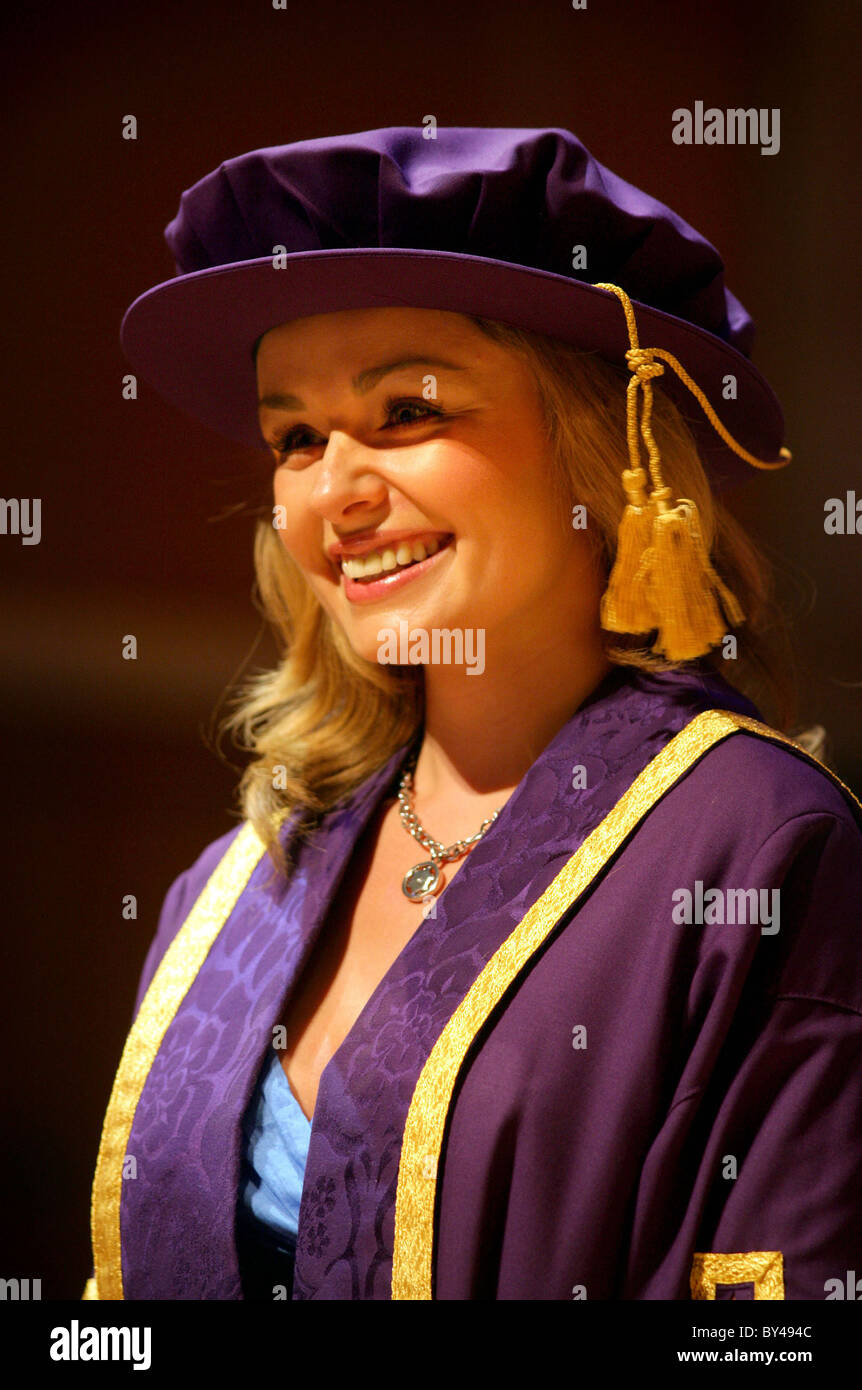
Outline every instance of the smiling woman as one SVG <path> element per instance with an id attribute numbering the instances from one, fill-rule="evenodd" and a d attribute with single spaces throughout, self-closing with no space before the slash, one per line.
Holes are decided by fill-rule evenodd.
<path id="1" fill-rule="evenodd" d="M 393 753 L 421 722 L 429 684 L 450 673 L 379 665 L 381 609 L 372 601 L 401 592 L 395 544 L 408 540 L 453 550 L 448 586 L 411 594 L 410 628 L 478 626 L 509 641 L 498 667 L 508 694 L 485 682 L 487 706 L 499 712 L 510 698 L 522 722 L 536 660 L 531 651 L 553 625 L 563 661 L 573 652 L 595 672 L 603 659 L 660 671 L 670 664 L 637 637 L 602 630 L 596 618 L 617 545 L 619 475 L 626 466 L 625 374 L 611 364 L 553 339 L 475 316 L 405 308 L 331 313 L 287 324 L 265 335 L 257 363 L 261 394 L 261 429 L 275 456 L 275 518 L 258 523 L 256 571 L 267 617 L 284 643 L 282 665 L 252 680 L 238 698 L 238 712 L 225 723 L 256 756 L 242 780 L 243 810 L 277 858 L 283 852 L 276 812 L 285 805 L 327 810 Z M 746 534 L 711 493 L 691 434 L 671 400 L 655 402 L 652 427 L 678 491 L 697 500 L 704 535 L 748 617 L 736 639 L 735 682 L 785 728 L 794 714 L 781 612 L 771 597 L 769 569 Z M 347 399 L 359 394 L 361 377 L 350 365 L 373 353 L 385 350 L 403 398 L 366 384 L 351 427 L 343 415 L 344 454 L 363 454 L 363 463 L 341 463 L 351 495 L 349 529 L 339 527 L 344 509 L 326 437 L 324 402 L 339 400 L 339 372 Z M 349 722 L 317 721 L 318 697 L 330 712 L 330 697 L 316 688 L 331 659 L 340 665 L 339 683 L 352 691 Z M 314 362 L 320 408 L 311 413 L 296 395 L 269 388 L 304 376 L 303 362 Z M 368 572 L 394 574 L 375 583 L 349 571 L 347 556 L 379 556 Z M 577 531 L 569 521 L 575 506 L 585 505 L 590 525 Z M 728 665 L 721 652 L 706 657 L 716 671 Z M 443 342 L 452 350 L 443 362 L 430 351 Z M 519 614 L 520 626 L 502 624 L 510 611 Z M 417 412 L 411 420 L 392 419 L 403 409 Z M 455 525 L 453 505 L 470 513 Z M 394 549 L 389 566 L 382 563 L 387 544 Z M 317 621 L 302 620 L 309 602 Z M 486 727 L 476 705 L 476 729 Z M 418 342 L 429 349 L 405 355 Z M 433 414 L 424 398 L 433 389 Z"/>
<path id="2" fill-rule="evenodd" d="M 251 755 L 239 788 L 243 823 L 213 843 L 170 888 L 141 978 L 135 1017 L 106 1115 L 93 1192 L 94 1273 L 86 1297 L 144 1299 L 823 1299 L 862 1238 L 858 1167 L 862 1151 L 862 972 L 857 945 L 862 808 L 844 785 L 788 735 L 792 706 L 767 565 L 717 495 L 747 469 L 787 464 L 776 398 L 748 360 L 752 321 L 725 286 L 718 253 L 669 209 L 603 169 L 566 130 L 438 130 L 395 128 L 275 147 L 233 159 L 186 192 L 168 235 L 180 275 L 138 299 L 124 320 L 123 343 L 137 371 L 203 421 L 270 452 L 274 509 L 258 523 L 254 556 L 261 599 L 281 645 L 278 666 L 248 679 L 226 724 Z M 593 284 L 570 271 L 572 227 L 605 278 Z M 470 634 L 482 634 L 482 672 L 444 655 Z M 738 390 L 725 418 L 713 409 L 730 374 Z M 677 904 L 686 893 L 706 909 L 682 921 Z"/>

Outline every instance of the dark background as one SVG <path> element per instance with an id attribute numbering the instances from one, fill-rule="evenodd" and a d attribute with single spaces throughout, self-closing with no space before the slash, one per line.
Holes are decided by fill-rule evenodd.
<path id="1" fill-rule="evenodd" d="M 4 1159 L 0 1277 L 43 1278 L 43 1298 L 77 1298 L 89 1273 L 89 1193 L 103 1115 L 130 1018 L 137 978 L 168 885 L 212 839 L 229 829 L 240 755 L 221 762 L 205 739 L 215 705 L 258 643 L 251 664 L 266 664 L 272 651 L 251 601 L 252 498 L 261 495 L 251 457 L 165 405 L 142 384 L 137 402 L 122 401 L 118 323 L 132 298 L 174 272 L 162 235 L 183 190 L 227 158 L 259 146 L 436 117 L 439 125 L 566 126 L 612 169 L 669 204 L 723 250 L 729 284 L 760 325 L 753 357 L 783 402 L 794 463 L 782 474 L 753 474 L 733 503 L 775 562 L 796 635 L 804 720 L 828 727 L 839 774 L 858 791 L 862 784 L 860 563 L 862 536 L 825 536 L 823 501 L 862 483 L 859 459 L 858 21 L 854 5 L 592 1 L 578 12 L 565 0 L 356 4 L 180 3 L 45 4 L 5 12 L 3 226 L 6 245 L 3 496 L 41 496 L 43 536 L 38 547 L 1 535 L 4 813 Z M 781 108 L 781 149 L 772 157 L 753 146 L 674 146 L 671 112 L 699 101 L 720 107 Z M 138 661 L 121 660 L 123 634 L 138 635 Z M 123 115 L 138 117 L 138 141 L 121 139 Z M 137 895 L 138 920 L 122 919 L 122 897 Z"/>

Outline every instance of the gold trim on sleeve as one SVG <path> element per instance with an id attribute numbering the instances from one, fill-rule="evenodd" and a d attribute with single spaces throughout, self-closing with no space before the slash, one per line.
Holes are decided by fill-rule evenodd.
<path id="1" fill-rule="evenodd" d="M 715 1300 L 717 1284 L 735 1285 L 753 1283 L 755 1300 L 784 1300 L 783 1255 L 781 1251 L 758 1251 L 742 1253 L 694 1253 L 690 1279 L 692 1300 Z"/>
<path id="2" fill-rule="evenodd" d="M 82 1301 L 99 1299 L 97 1288 L 96 1279 L 91 1276 L 86 1283 L 81 1298 Z"/>
<path id="3" fill-rule="evenodd" d="M 181 1003 L 266 848 L 250 822 L 245 822 L 214 870 L 158 966 L 126 1041 L 105 1115 L 92 1192 L 91 1223 L 95 1278 L 89 1281 L 84 1296 L 106 1300 L 123 1300 L 123 1286 L 120 1219 L 123 1163 L 137 1105 L 151 1067 L 165 1035 Z"/>
<path id="4" fill-rule="evenodd" d="M 430 1300 L 433 1296 L 433 1233 L 439 1161 L 446 1122 L 458 1073 L 477 1034 L 497 1004 L 566 911 L 577 901 L 627 838 L 663 796 L 714 745 L 737 732 L 748 732 L 787 746 L 808 761 L 814 762 L 844 791 L 862 815 L 862 806 L 839 778 L 792 739 L 751 718 L 718 710 L 708 710 L 695 717 L 651 760 L 597 828 L 585 840 L 480 973 L 439 1036 L 418 1079 L 405 1123 L 398 1173 L 391 1289 L 392 1300 Z"/>

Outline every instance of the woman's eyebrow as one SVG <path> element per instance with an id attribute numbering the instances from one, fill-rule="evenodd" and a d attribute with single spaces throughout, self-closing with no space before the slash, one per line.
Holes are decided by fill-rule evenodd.
<path id="1" fill-rule="evenodd" d="M 430 366 L 452 371 L 464 371 L 468 369 L 464 366 L 447 359 L 415 355 L 400 358 L 365 369 L 354 378 L 352 384 L 354 392 L 359 395 L 367 393 L 382 377 L 395 370 L 409 366 L 420 365 Z M 293 410 L 305 408 L 304 402 L 299 397 L 289 393 L 277 392 L 267 394 L 259 399 L 258 404 L 260 408 Z"/>

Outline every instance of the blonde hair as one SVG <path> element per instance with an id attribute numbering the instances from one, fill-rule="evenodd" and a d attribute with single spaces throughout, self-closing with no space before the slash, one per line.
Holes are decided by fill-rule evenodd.
<path id="1" fill-rule="evenodd" d="M 349 794 L 417 732 L 425 711 L 422 667 L 396 667 L 369 662 L 354 652 L 340 627 L 324 609 L 280 540 L 268 514 L 257 522 L 253 555 L 260 606 L 277 637 L 282 654 L 277 668 L 253 674 L 230 698 L 234 709 L 220 724 L 251 757 L 240 779 L 237 793 L 243 816 L 253 824 L 281 874 L 289 868 L 277 831 L 283 815 L 300 806 L 299 829 L 303 831 Z M 626 370 L 549 337 L 470 315 L 469 319 L 486 335 L 527 362 L 538 387 L 549 448 L 549 473 L 561 518 L 568 527 L 573 505 L 585 505 L 596 563 L 606 579 L 613 561 L 624 498 L 620 474 L 628 464 L 625 424 Z M 791 682 L 785 671 L 789 650 L 783 618 L 772 596 L 770 567 L 740 525 L 713 496 L 692 435 L 674 404 L 659 388 L 654 391 L 653 431 L 661 453 L 665 479 L 676 495 L 693 499 L 699 508 L 703 538 L 719 573 L 740 601 L 747 621 L 738 634 L 733 684 L 751 697 L 774 727 L 786 729 L 794 713 Z M 605 633 L 605 651 L 610 662 L 651 670 L 672 670 L 672 664 L 650 652 L 647 639 Z M 704 659 L 726 676 L 730 664 L 715 651 Z"/>

